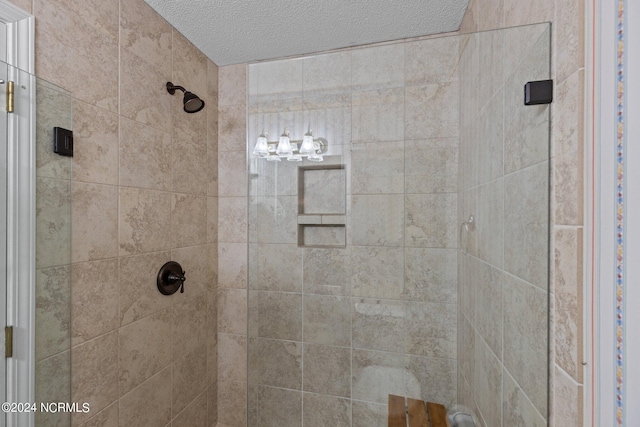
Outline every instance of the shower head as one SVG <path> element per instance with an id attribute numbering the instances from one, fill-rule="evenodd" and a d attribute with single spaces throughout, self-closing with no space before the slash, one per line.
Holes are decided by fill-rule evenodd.
<path id="1" fill-rule="evenodd" d="M 168 91 L 171 95 L 175 94 L 176 89 L 180 90 L 184 93 L 183 102 L 184 107 L 184 111 L 188 113 L 194 113 L 199 111 L 203 109 L 205 105 L 205 102 L 192 92 L 187 91 L 181 86 L 174 85 L 170 82 L 167 82 L 166 86 Z"/>

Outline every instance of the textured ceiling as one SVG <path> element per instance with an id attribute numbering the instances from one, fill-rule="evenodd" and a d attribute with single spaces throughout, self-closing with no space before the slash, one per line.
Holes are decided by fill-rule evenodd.
<path id="1" fill-rule="evenodd" d="M 339 48 L 458 30 L 469 0 L 235 0 L 144 0 L 219 66 L 312 53 Z"/>

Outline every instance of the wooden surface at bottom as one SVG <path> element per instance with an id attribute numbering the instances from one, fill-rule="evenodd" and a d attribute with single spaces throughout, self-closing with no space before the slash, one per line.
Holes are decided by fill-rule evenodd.
<path id="1" fill-rule="evenodd" d="M 388 427 L 407 427 L 407 419 L 408 421 L 408 427 L 450 427 L 445 407 L 441 404 L 408 398 L 405 404 L 405 397 L 393 395 L 388 395 Z"/>
<path id="2" fill-rule="evenodd" d="M 408 398 L 407 403 L 409 422 L 409 427 L 429 427 L 429 422 L 424 401 Z"/>
<path id="3" fill-rule="evenodd" d="M 430 402 L 426 402 L 427 410 L 429 414 L 429 418 L 431 423 L 431 427 L 449 427 L 449 423 L 446 415 L 446 411 L 444 406 L 440 404 Z"/>
<path id="4" fill-rule="evenodd" d="M 407 425 L 405 398 L 400 396 L 390 395 L 388 397 L 388 427 L 406 427 Z"/>

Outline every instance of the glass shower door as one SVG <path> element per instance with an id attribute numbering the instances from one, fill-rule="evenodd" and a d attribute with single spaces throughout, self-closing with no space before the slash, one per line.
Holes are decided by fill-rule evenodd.
<path id="1" fill-rule="evenodd" d="M 461 55 L 459 71 L 461 84 L 460 111 L 460 139 L 459 208 L 458 217 L 460 243 L 458 262 L 458 403 L 463 411 L 476 417 L 476 425 L 506 426 L 521 425 L 548 425 L 548 393 L 549 353 L 548 330 L 549 308 L 549 151 L 549 104 L 525 106 L 523 89 L 526 82 L 550 79 L 550 24 L 538 24 L 469 35 Z"/>
<path id="2" fill-rule="evenodd" d="M 35 402 L 71 402 L 71 176 L 72 166 L 71 157 L 61 156 L 53 152 L 53 134 L 54 126 L 72 130 L 72 100 L 69 92 L 39 78 L 36 81 L 36 133 L 35 138 L 36 160 L 36 271 L 35 320 Z M 48 412 L 38 411 L 35 415 L 35 427 L 67 427 L 71 425 L 71 414 L 67 412 Z"/>

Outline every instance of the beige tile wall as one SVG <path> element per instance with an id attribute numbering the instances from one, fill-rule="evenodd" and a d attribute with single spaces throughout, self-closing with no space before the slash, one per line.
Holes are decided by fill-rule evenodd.
<path id="1" fill-rule="evenodd" d="M 142 0 L 36 0 L 15 2 L 36 17 L 36 75 L 69 91 L 73 120 L 59 125 L 75 130 L 75 158 L 66 162 L 46 157 L 39 159 L 39 171 L 51 181 L 39 194 L 40 198 L 71 191 L 71 302 L 70 341 L 72 361 L 71 372 L 53 368 L 54 359 L 39 372 L 71 376 L 71 394 L 65 400 L 90 403 L 90 413 L 72 415 L 72 426 L 163 426 L 167 425 L 212 426 L 217 423 L 217 145 L 218 133 L 217 114 L 218 71 L 216 66 Z M 181 263 L 186 272 L 185 292 L 166 297 L 156 289 L 156 275 L 162 264 L 172 259 Z M 190 115 L 183 112 L 180 91 L 173 98 L 165 89 L 167 80 L 183 86 L 202 97 L 207 105 L 202 112 Z M 64 271 L 42 270 L 39 276 L 44 291 Z M 66 189 L 56 184 L 66 174 L 72 179 Z M 43 199 L 52 213 L 57 207 Z M 62 238 L 65 232 L 63 224 L 57 227 Z"/>
<path id="2" fill-rule="evenodd" d="M 219 67 L 219 150 L 217 161 L 219 166 L 218 189 L 219 215 L 218 219 L 219 277 L 218 304 L 218 415 L 219 426 L 245 426 L 247 422 L 247 283 L 248 226 L 246 156 L 246 64 L 234 66 Z"/>
<path id="3" fill-rule="evenodd" d="M 584 81 L 585 59 L 584 37 L 585 27 L 584 0 L 547 0 L 534 2 L 518 0 L 471 0 L 461 28 L 462 32 L 469 32 L 543 22 L 552 22 L 552 60 L 551 73 L 554 80 L 554 101 L 551 107 L 551 237 L 551 291 L 552 295 L 551 326 L 551 392 L 550 425 L 583 426 L 583 390 L 582 341 L 584 320 L 582 286 L 582 241 L 584 202 L 583 198 L 584 102 Z M 512 414 L 504 413 L 504 420 L 513 419 Z"/>

